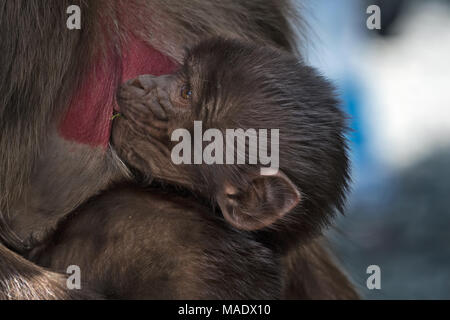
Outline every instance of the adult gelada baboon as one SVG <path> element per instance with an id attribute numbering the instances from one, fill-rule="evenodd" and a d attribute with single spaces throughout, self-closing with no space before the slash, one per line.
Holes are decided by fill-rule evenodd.
<path id="1" fill-rule="evenodd" d="M 287 0 L 224 1 L 184 0 L 79 1 L 57 0 L 9 0 L 0 2 L 0 23 L 2 62 L 0 66 L 0 143 L 2 150 L 0 157 L 0 299 L 63 299 L 97 297 L 89 294 L 66 289 L 65 276 L 43 269 L 22 257 L 50 235 L 61 219 L 92 197 L 109 188 L 116 178 L 128 173 L 108 145 L 115 95 L 119 84 L 140 74 L 159 75 L 172 72 L 180 62 L 185 48 L 205 37 L 220 35 L 277 47 L 291 52 L 297 46 L 289 18 L 293 10 Z M 81 30 L 69 30 L 66 25 L 66 10 L 71 4 L 81 7 L 82 19 Z M 307 268 L 319 269 L 331 263 L 325 255 L 318 265 L 297 266 L 295 257 L 287 259 L 293 270 Z M 315 245 L 305 251 L 322 250 Z"/>

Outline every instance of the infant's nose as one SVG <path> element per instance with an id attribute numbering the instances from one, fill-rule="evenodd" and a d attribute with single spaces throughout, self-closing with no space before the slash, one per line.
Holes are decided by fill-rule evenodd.
<path id="1" fill-rule="evenodd" d="M 157 86 L 157 82 L 156 79 L 158 78 L 152 75 L 139 75 L 138 77 L 129 81 L 128 80 L 129 85 L 133 86 L 139 89 L 145 90 L 147 92 L 153 89 Z"/>
<path id="2" fill-rule="evenodd" d="M 118 91 L 117 94 L 118 99 L 123 101 L 130 100 L 136 100 L 134 99 L 144 96 L 148 92 L 141 87 L 139 80 L 135 79 L 133 79 L 124 83 L 120 86 Z"/>

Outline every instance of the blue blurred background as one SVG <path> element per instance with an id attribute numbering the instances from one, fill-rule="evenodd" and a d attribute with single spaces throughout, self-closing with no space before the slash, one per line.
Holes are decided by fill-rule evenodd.
<path id="1" fill-rule="evenodd" d="M 341 263 L 347 270 L 363 296 L 370 299 L 450 299 L 450 1 L 380 0 L 303 0 L 301 10 L 307 18 L 309 27 L 306 60 L 335 82 L 345 110 L 351 117 L 352 131 L 349 135 L 352 144 L 353 188 L 345 217 L 338 218 L 338 228 L 329 231 L 329 236 Z M 369 30 L 366 25 L 368 5 L 377 4 L 381 10 L 381 30 Z M 366 285 L 368 265 L 378 265 L 381 269 L 381 290 L 369 290 Z"/>

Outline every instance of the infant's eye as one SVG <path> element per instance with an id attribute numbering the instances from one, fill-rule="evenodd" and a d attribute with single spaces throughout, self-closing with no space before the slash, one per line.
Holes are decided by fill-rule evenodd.
<path id="1" fill-rule="evenodd" d="M 189 86 L 188 85 L 184 85 L 181 89 L 181 94 L 180 94 L 183 99 L 190 99 L 190 98 L 192 94 L 192 92 Z"/>

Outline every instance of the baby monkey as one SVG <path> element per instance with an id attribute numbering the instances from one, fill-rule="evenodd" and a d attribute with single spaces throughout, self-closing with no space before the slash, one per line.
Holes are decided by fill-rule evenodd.
<path id="1" fill-rule="evenodd" d="M 217 203 L 225 219 L 236 228 L 249 231 L 265 230 L 273 243 L 285 247 L 318 232 L 333 214 L 335 208 L 342 210 L 348 181 L 348 162 L 344 134 L 346 127 L 344 116 L 338 108 L 332 86 L 313 69 L 305 65 L 294 56 L 272 48 L 218 38 L 205 41 L 188 52 L 183 65 L 177 73 L 158 77 L 143 75 L 124 84 L 118 92 L 118 111 L 123 115 L 115 120 L 112 137 L 113 144 L 122 160 L 145 176 L 189 189 Z M 196 140 L 202 133 L 194 126 L 201 122 L 203 141 L 194 141 L 193 154 L 184 148 L 181 157 L 189 161 L 180 164 L 172 158 L 180 138 L 179 129 L 184 128 Z M 277 166 L 271 170 L 255 162 L 255 155 L 268 154 L 269 143 L 272 155 L 276 153 Z M 208 164 L 196 160 L 203 157 L 211 139 L 216 159 Z M 228 133 L 230 129 L 242 133 L 230 139 Z M 228 152 L 230 146 L 232 151 L 237 150 L 237 156 Z M 270 137 L 261 133 L 271 131 Z"/>
<path id="2" fill-rule="evenodd" d="M 350 283 L 312 237 L 319 234 L 337 209 L 342 210 L 348 181 L 348 164 L 344 134 L 346 126 L 343 114 L 339 111 L 332 87 L 312 69 L 289 54 L 270 47 L 262 47 L 234 40 L 212 39 L 203 42 L 187 52 L 184 64 L 175 74 L 156 77 L 146 74 L 123 84 L 118 92 L 118 116 L 114 117 L 112 143 L 120 158 L 144 181 L 154 180 L 159 187 L 146 190 L 128 185 L 115 187 L 93 199 L 62 225 L 47 247 L 34 253 L 34 260 L 52 269 L 63 270 L 69 265 L 78 265 L 84 273 L 85 287 L 111 298 L 242 298 L 246 299 L 309 298 L 346 298 L 357 297 Z M 216 140 L 229 129 L 241 129 L 248 134 L 243 141 L 238 138 L 231 141 L 235 151 L 245 145 L 242 162 L 200 164 L 174 163 L 172 153 L 177 144 L 174 132 L 183 127 L 195 137 L 198 120 L 202 122 L 202 130 L 214 129 Z M 279 169 L 261 171 L 262 165 L 251 161 L 252 131 L 278 129 L 280 134 L 270 148 L 279 152 Z M 198 144 L 191 156 L 185 148 L 180 156 L 195 161 Z M 230 142 L 228 138 L 224 142 L 214 141 L 216 159 L 221 146 Z M 211 140 L 203 138 L 200 150 Z M 258 147 L 266 149 L 266 145 L 259 140 Z M 98 223 L 88 223 L 92 219 L 99 219 Z M 217 213 L 221 213 L 229 225 Z M 186 190 L 183 197 L 180 190 Z"/>

